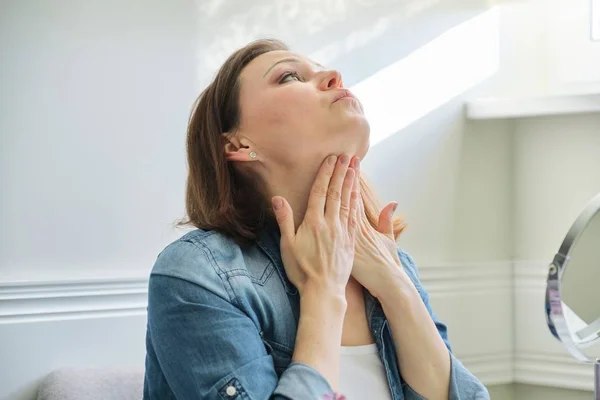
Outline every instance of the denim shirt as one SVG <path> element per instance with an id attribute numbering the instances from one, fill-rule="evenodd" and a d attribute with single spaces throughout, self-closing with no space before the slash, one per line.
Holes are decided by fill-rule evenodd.
<path id="1" fill-rule="evenodd" d="M 286 276 L 279 250 L 279 230 L 267 228 L 254 246 L 242 248 L 227 236 L 211 231 L 194 230 L 166 247 L 159 255 L 151 273 L 149 283 L 144 390 L 144 400 L 186 399 L 201 399 L 258 400 L 269 399 L 318 400 L 334 393 L 324 377 L 312 367 L 292 360 L 299 316 L 299 293 Z M 378 301 L 365 290 L 365 299 L 368 322 L 378 349 L 393 400 L 424 399 L 405 383 L 399 370 L 394 343 L 388 322 Z M 439 321 L 430 308 L 427 293 L 420 284 L 416 267 L 411 257 L 399 249 L 400 260 L 406 272 L 416 287 L 449 351 L 451 362 L 449 398 L 453 400 L 490 399 L 487 390 L 452 354 L 445 325 Z"/>

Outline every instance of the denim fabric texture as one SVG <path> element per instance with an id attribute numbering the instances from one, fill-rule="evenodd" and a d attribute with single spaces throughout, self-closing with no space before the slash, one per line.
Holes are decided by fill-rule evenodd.
<path id="1" fill-rule="evenodd" d="M 269 399 L 316 400 L 334 395 L 327 381 L 314 369 L 307 365 L 291 361 L 299 316 L 299 294 L 286 276 L 279 250 L 279 231 L 271 228 L 262 233 L 256 245 L 243 249 L 227 236 L 211 231 L 194 230 L 166 247 L 159 255 L 151 272 L 149 283 L 144 392 L 144 400 L 193 399 L 265 400 Z M 387 379 L 393 400 L 424 399 L 405 383 L 398 368 L 394 343 L 389 326 L 380 304 L 365 289 L 365 299 L 368 321 L 387 375 Z M 488 390 L 452 354 L 446 327 L 431 310 L 427 293 L 419 281 L 417 268 L 409 255 L 399 249 L 401 263 L 419 292 L 448 348 L 452 364 L 449 396 L 450 400 L 489 400 Z"/>

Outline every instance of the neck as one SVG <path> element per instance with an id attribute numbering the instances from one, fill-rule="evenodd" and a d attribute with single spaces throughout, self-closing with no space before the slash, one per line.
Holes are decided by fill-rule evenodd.
<path id="1" fill-rule="evenodd" d="M 282 162 L 278 163 L 277 168 L 270 168 L 264 169 L 262 174 L 263 186 L 266 191 L 270 205 L 270 199 L 274 196 L 280 196 L 286 199 L 291 206 L 294 216 L 294 222 L 296 230 L 302 223 L 306 213 L 309 199 L 314 182 L 324 160 L 327 155 L 326 153 L 315 158 L 315 162 L 307 162 L 302 164 L 286 165 Z M 352 158 L 355 153 L 351 152 L 345 152 Z"/>
<path id="2" fill-rule="evenodd" d="M 307 171 L 306 169 L 300 170 L 277 170 L 273 175 L 269 177 L 268 182 L 275 182 L 268 186 L 269 199 L 276 195 L 284 197 L 288 202 L 293 210 L 295 227 L 297 229 L 304 219 L 312 186 L 319 170 L 319 165 L 315 168 Z"/>

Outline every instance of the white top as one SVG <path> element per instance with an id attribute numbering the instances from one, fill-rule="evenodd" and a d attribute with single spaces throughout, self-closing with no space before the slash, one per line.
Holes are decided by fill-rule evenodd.
<path id="1" fill-rule="evenodd" d="M 367 345 L 346 347 L 342 346 L 340 352 L 341 356 L 340 363 L 340 387 L 338 392 L 346 397 L 347 400 L 361 400 L 365 399 L 382 400 L 391 400 L 391 396 L 384 366 L 378 354 L 376 344 L 371 344 Z"/>

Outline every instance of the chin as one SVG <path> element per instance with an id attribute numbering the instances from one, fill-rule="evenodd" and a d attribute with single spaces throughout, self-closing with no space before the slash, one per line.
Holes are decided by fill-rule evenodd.
<path id="1" fill-rule="evenodd" d="M 370 127 L 367 120 L 363 117 L 360 125 L 356 127 L 354 140 L 355 138 L 354 154 L 362 159 L 364 159 L 369 150 L 370 142 Z"/>
<path id="2" fill-rule="evenodd" d="M 336 134 L 333 142 L 331 142 L 334 150 L 326 154 L 342 154 L 357 155 L 360 159 L 364 159 L 369 149 L 370 141 L 370 127 L 365 117 L 360 115 L 360 118 L 354 118 L 350 121 L 347 120 L 342 126 L 338 126 L 332 129 Z M 330 146 L 324 146 L 324 148 L 328 148 Z"/>
<path id="3" fill-rule="evenodd" d="M 343 146 L 336 146 L 339 148 L 334 153 L 340 154 L 344 153 L 353 156 L 358 156 L 361 160 L 364 159 L 369 149 L 369 137 L 368 132 L 366 135 L 356 136 L 353 137 L 351 141 L 347 134 L 343 139 Z"/>
<path id="4" fill-rule="evenodd" d="M 368 138 L 367 137 L 366 143 L 361 147 L 357 150 L 356 155 L 362 160 L 365 158 L 368 152 L 369 148 L 370 147 Z"/>

